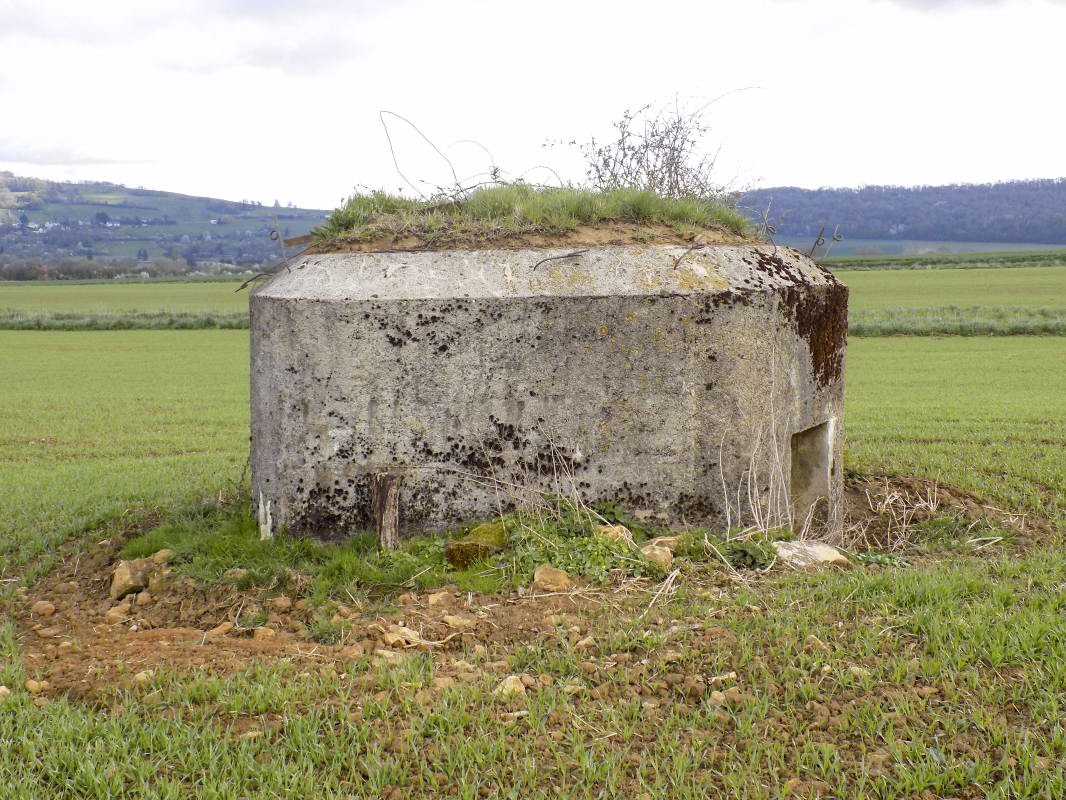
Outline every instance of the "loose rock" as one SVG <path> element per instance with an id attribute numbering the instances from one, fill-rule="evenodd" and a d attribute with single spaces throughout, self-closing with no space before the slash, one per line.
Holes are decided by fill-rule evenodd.
<path id="1" fill-rule="evenodd" d="M 650 540 L 647 544 L 652 546 L 663 547 L 673 552 L 676 548 L 680 537 L 676 536 L 661 536 Z"/>
<path id="2" fill-rule="evenodd" d="M 232 622 L 225 621 L 207 631 L 205 635 L 209 640 L 223 636 L 235 628 Z"/>
<path id="3" fill-rule="evenodd" d="M 175 555 L 173 550 L 164 548 L 158 551 L 151 557 L 153 562 L 159 565 L 162 565 L 168 562 Z"/>
<path id="4" fill-rule="evenodd" d="M 128 602 L 122 603 L 111 608 L 105 615 L 105 621 L 109 624 L 120 624 L 128 618 L 130 610 L 130 606 Z"/>
<path id="5" fill-rule="evenodd" d="M 452 597 L 451 593 L 446 591 L 439 591 L 428 595 L 427 596 L 426 601 L 429 606 L 434 606 L 447 603 Z"/>
<path id="6" fill-rule="evenodd" d="M 519 675 L 509 675 L 495 688 L 494 694 L 501 697 L 507 697 L 524 696 L 526 693 L 526 687 Z"/>
<path id="7" fill-rule="evenodd" d="M 645 559 L 658 564 L 664 568 L 668 567 L 672 561 L 673 557 L 673 552 L 668 548 L 652 544 L 648 544 L 641 548 L 641 552 Z"/>
<path id="8" fill-rule="evenodd" d="M 150 577 L 157 566 L 152 559 L 140 559 L 120 561 L 113 571 L 110 589 L 110 597 L 114 600 L 118 600 L 133 592 L 138 592 L 146 588 Z"/>
<path id="9" fill-rule="evenodd" d="M 567 572 L 544 563 L 535 569 L 533 580 L 531 588 L 537 591 L 551 592 L 564 591 L 572 587 L 573 581 Z"/>
<path id="10" fill-rule="evenodd" d="M 283 595 L 274 598 L 271 602 L 272 607 L 276 610 L 281 611 L 289 611 L 292 607 L 292 600 L 288 597 Z"/>
<path id="11" fill-rule="evenodd" d="M 253 638 L 260 641 L 267 641 L 272 640 L 277 636 L 277 632 L 272 628 L 265 626 L 261 626 L 254 629 Z"/>
<path id="12" fill-rule="evenodd" d="M 622 542 L 630 545 L 634 544 L 632 532 L 625 525 L 613 525 L 605 524 L 598 526 L 595 530 L 596 535 L 608 540 L 613 541 Z"/>
<path id="13" fill-rule="evenodd" d="M 785 563 L 795 568 L 810 568 L 828 564 L 847 568 L 852 566 L 851 562 L 837 549 L 825 543 L 813 541 L 776 541 L 772 543 L 778 557 Z"/>
<path id="14" fill-rule="evenodd" d="M 447 614 L 442 616 L 442 621 L 451 628 L 459 630 L 466 630 L 475 626 L 475 620 L 464 616 Z"/>
<path id="15" fill-rule="evenodd" d="M 12 694 L 10 689 L 4 685 L 0 685 L 0 701 L 8 697 Z"/>
<path id="16" fill-rule="evenodd" d="M 37 616 L 48 617 L 55 613 L 56 608 L 54 604 L 45 600 L 39 600 L 32 605 L 30 611 Z"/>
<path id="17" fill-rule="evenodd" d="M 154 675 L 153 670 L 144 670 L 134 675 L 134 681 L 141 685 L 148 683 Z"/>

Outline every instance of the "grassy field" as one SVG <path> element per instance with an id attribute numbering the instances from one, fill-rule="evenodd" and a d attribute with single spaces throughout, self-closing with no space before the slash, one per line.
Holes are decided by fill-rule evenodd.
<path id="1" fill-rule="evenodd" d="M 847 396 L 847 460 L 863 469 L 933 477 L 1005 507 L 1061 519 L 1066 509 L 1066 405 L 1066 340 L 1057 337 L 959 338 L 923 338 L 857 339 L 849 344 Z"/>
<path id="2" fill-rule="evenodd" d="M 867 270 L 853 269 L 837 270 L 836 275 L 851 288 L 849 306 L 849 331 L 853 336 L 954 334 L 965 335 L 1066 334 L 1066 265 L 1038 267 L 1008 267 L 963 269 L 943 268 L 916 270 L 894 269 Z"/>
<path id="3" fill-rule="evenodd" d="M 860 317 L 889 308 L 913 308 L 953 306 L 999 306 L 1033 308 L 1049 307 L 1066 308 L 1066 265 L 1046 267 L 986 268 L 959 270 L 949 268 L 920 270 L 839 270 L 835 273 L 850 289 L 849 310 Z"/>
<path id="4" fill-rule="evenodd" d="M 90 700 L 22 690 L 25 679 L 43 677 L 55 652 L 15 627 L 12 615 L 22 609 L 16 588 L 91 555 L 96 541 L 236 492 L 247 453 L 247 333 L 240 331 L 0 332 L 0 372 L 17 378 L 0 384 L 0 598 L 9 613 L 0 625 L 0 683 L 13 691 L 0 701 L 0 777 L 6 798 L 488 797 L 527 798 L 673 797 L 1061 798 L 1066 792 L 1066 731 L 1061 722 L 1066 691 L 1066 560 L 1062 543 L 1066 490 L 1066 345 L 1056 337 L 854 339 L 849 346 L 845 459 L 850 469 L 938 478 L 991 504 L 1053 519 L 1061 531 L 1019 549 L 998 544 L 975 553 L 961 529 L 914 563 L 806 575 L 781 572 L 739 579 L 715 564 L 689 564 L 675 584 L 625 592 L 595 591 L 558 621 L 547 606 L 514 643 L 500 644 L 490 626 L 527 607 L 477 599 L 472 609 L 487 619 L 458 651 L 412 651 L 392 663 L 352 653 L 341 658 L 307 645 L 284 655 L 235 662 L 231 669 L 160 667 L 139 684 L 117 645 L 92 667 L 99 690 Z M 212 551 L 215 573 L 265 557 L 248 525 L 227 534 L 235 544 Z M 170 526 L 128 545 L 136 556 L 163 545 L 196 546 L 187 526 Z M 433 609 L 401 610 L 386 601 L 369 605 L 357 625 L 419 619 Z M 493 693 L 506 674 L 525 676 L 534 684 L 519 697 Z M 302 556 L 301 567 L 337 562 Z"/>
<path id="5" fill-rule="evenodd" d="M 119 517 L 129 509 L 171 506 L 213 494 L 238 479 L 247 455 L 247 336 L 246 332 L 181 331 L 135 331 L 118 333 L 0 332 L 0 373 L 19 378 L 5 381 L 0 398 L 0 541 L 0 570 L 6 578 L 33 557 L 47 553 L 71 534 L 104 519 Z"/>
<path id="6" fill-rule="evenodd" d="M 246 292 L 236 293 L 235 289 L 241 285 L 240 281 L 172 282 L 119 282 L 81 283 L 28 281 L 24 282 L 0 282 L 0 311 L 8 310 L 32 313 L 53 313 L 107 314 L 162 312 L 247 312 L 248 297 Z"/>
<path id="7" fill-rule="evenodd" d="M 837 273 L 850 288 L 850 331 L 853 336 L 900 335 L 959 335 L 1066 334 L 1066 265 L 1059 266 L 907 270 L 842 270 Z M 64 330 L 109 329 L 237 328 L 247 326 L 247 293 L 234 291 L 241 283 L 223 281 L 198 283 L 109 283 L 72 285 L 61 283 L 0 283 L 0 329 L 47 329 Z"/>
<path id="8" fill-rule="evenodd" d="M 886 251 L 878 255 L 848 255 L 835 248 L 831 257 L 820 259 L 822 263 L 833 269 L 915 269 L 946 268 L 959 269 L 1062 266 L 1066 265 L 1066 250 L 1060 245 L 1035 245 L 1024 247 L 1010 244 L 988 245 L 964 246 L 966 251 L 938 252 L 928 247 L 923 254 Z"/>

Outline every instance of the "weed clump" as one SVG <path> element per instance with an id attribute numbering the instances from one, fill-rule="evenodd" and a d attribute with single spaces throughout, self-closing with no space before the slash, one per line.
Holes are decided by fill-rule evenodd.
<path id="1" fill-rule="evenodd" d="M 174 551 L 171 567 L 208 585 L 229 583 L 238 588 L 290 589 L 309 597 L 314 604 L 356 593 L 385 597 L 408 589 L 426 590 L 449 584 L 461 590 L 488 594 L 530 585 L 536 568 L 546 563 L 601 586 L 623 577 L 662 578 L 666 571 L 661 565 L 644 557 L 639 548 L 645 541 L 671 532 L 667 529 L 643 524 L 627 511 L 611 503 L 589 507 L 559 500 L 534 512 L 515 512 L 491 521 L 465 526 L 446 536 L 427 536 L 404 541 L 398 549 L 381 551 L 374 535 L 365 531 L 341 543 L 326 543 L 281 532 L 271 541 L 260 541 L 255 519 L 244 508 L 214 506 L 191 509 L 132 541 L 122 549 L 122 558 L 144 558 L 164 548 Z M 722 564 L 734 569 L 764 569 L 773 562 L 772 538 L 790 538 L 786 530 L 713 537 L 704 531 L 690 531 L 675 536 L 674 555 L 691 563 Z M 609 538 L 600 529 L 621 524 L 630 530 L 632 538 Z M 316 638 L 330 640 L 332 625 L 323 620 Z"/>

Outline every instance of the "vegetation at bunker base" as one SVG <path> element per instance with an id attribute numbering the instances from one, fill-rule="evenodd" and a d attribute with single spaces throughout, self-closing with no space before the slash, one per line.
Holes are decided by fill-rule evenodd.
<path id="1" fill-rule="evenodd" d="M 663 198 L 648 190 L 617 189 L 600 192 L 575 189 L 536 189 L 527 185 L 517 184 L 477 190 L 457 201 L 415 200 L 379 192 L 353 195 L 345 204 L 333 212 L 315 233 L 319 243 L 325 249 L 332 240 L 376 240 L 387 237 L 416 237 L 427 245 L 444 245 L 466 241 L 499 239 L 526 234 L 563 234 L 576 230 L 579 226 L 618 223 L 669 226 L 679 235 L 706 229 L 722 230 L 737 235 L 748 235 L 749 227 L 743 216 L 733 209 L 719 202 L 694 198 L 678 199 Z"/>

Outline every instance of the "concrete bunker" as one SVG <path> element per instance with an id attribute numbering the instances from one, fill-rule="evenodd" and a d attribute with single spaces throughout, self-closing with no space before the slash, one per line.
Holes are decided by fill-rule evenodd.
<path id="1" fill-rule="evenodd" d="M 252 481 L 264 536 L 283 526 L 295 534 L 335 540 L 378 525 L 390 536 L 441 530 L 462 522 L 493 517 L 534 493 L 579 493 L 586 501 L 612 500 L 655 522 L 676 525 L 802 525 L 807 517 L 820 532 L 840 528 L 842 492 L 840 449 L 848 290 L 828 272 L 795 250 L 744 243 L 696 247 L 686 244 L 621 244 L 584 247 L 324 253 L 303 256 L 256 289 L 251 298 Z"/>

